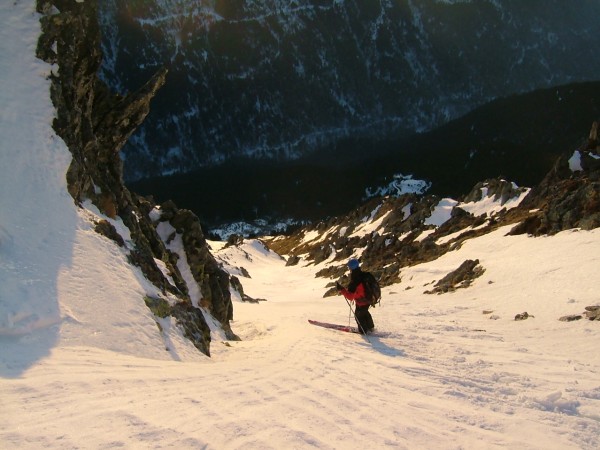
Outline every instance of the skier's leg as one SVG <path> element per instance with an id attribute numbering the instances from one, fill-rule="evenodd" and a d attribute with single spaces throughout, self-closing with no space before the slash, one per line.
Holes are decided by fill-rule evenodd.
<path id="1" fill-rule="evenodd" d="M 372 327 L 369 326 L 369 320 L 370 314 L 368 311 L 368 306 L 357 306 L 355 311 L 355 315 L 358 328 L 360 333 L 365 333 L 369 331 Z"/>
<path id="2" fill-rule="evenodd" d="M 366 311 L 365 318 L 365 322 L 366 326 L 365 330 L 368 331 L 374 329 L 374 323 L 372 317 L 372 316 L 368 310 L 368 306 Z"/>

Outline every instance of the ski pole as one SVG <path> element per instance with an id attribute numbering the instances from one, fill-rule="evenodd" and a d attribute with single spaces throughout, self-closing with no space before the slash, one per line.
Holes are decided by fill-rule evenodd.
<path id="1" fill-rule="evenodd" d="M 350 303 L 346 297 L 344 295 L 344 298 L 350 309 L 355 319 L 358 326 L 362 332 L 362 334 L 369 343 L 371 343 L 371 342 L 366 333 L 360 322 L 356 317 L 356 315 Z"/>

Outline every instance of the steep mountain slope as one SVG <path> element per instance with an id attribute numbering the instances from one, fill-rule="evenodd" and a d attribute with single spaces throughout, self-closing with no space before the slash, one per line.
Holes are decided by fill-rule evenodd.
<path id="1" fill-rule="evenodd" d="M 185 338 L 173 319 L 154 316 L 144 303 L 144 297 L 164 296 L 175 303 L 178 297 L 161 290 L 162 286 L 153 285 L 129 259 L 136 249 L 122 217 L 106 217 L 89 200 L 75 205 L 65 175 L 74 158 L 67 146 L 51 127 L 57 114 L 50 100 L 52 71 L 58 69 L 35 58 L 41 18 L 49 19 L 57 10 L 45 9 L 49 16 L 37 15 L 34 2 L 2 2 L 0 12 L 3 25 L 0 29 L 0 98 L 3 106 L 0 124 L 0 323 L 0 377 L 18 376 L 51 354 L 57 346 L 101 348 L 124 354 L 160 359 L 199 358 L 205 357 Z M 110 223 L 116 234 L 123 236 L 122 246 L 95 231 L 98 223 Z M 3 424 L 9 413 L 3 404 L 1 415 Z M 67 35 L 74 36 L 76 27 L 71 27 Z M 61 54 L 63 43 L 54 47 Z M 2 437 L 3 447 L 9 441 Z"/>
<path id="2" fill-rule="evenodd" d="M 4 190 L 10 205 L 19 215 L 3 234 L 27 241 L 18 222 L 23 206 L 13 204 L 25 195 L 25 204 L 37 205 L 36 189 L 43 193 L 48 188 L 60 197 L 65 189 L 72 198 L 70 209 L 63 201 L 52 225 L 54 234 L 64 228 L 74 235 L 72 244 L 78 267 L 70 284 L 77 292 L 65 294 L 53 285 L 54 274 L 40 284 L 49 290 L 47 295 L 38 292 L 40 305 L 48 304 L 51 310 L 32 311 L 22 310 L 18 286 L 11 288 L 2 327 L 8 333 L 27 333 L 30 329 L 71 319 L 78 324 L 77 313 L 60 316 L 61 310 L 87 310 L 79 304 L 88 278 L 94 286 L 94 301 L 103 304 L 98 308 L 104 315 L 111 310 L 101 301 L 102 296 L 122 298 L 127 305 L 137 301 L 136 311 L 145 310 L 146 318 L 156 320 L 152 329 L 158 342 L 164 338 L 166 350 L 172 351 L 170 341 L 179 334 L 190 340 L 199 351 L 210 355 L 211 332 L 232 339 L 236 338 L 228 325 L 233 316 L 228 274 L 221 270 L 209 250 L 198 220 L 190 211 L 179 210 L 171 203 L 156 206 L 130 192 L 123 184 L 119 150 L 148 113 L 150 101 L 164 81 L 165 70 L 158 71 L 140 90 L 123 97 L 112 93 L 96 75 L 101 61 L 96 2 L 40 1 L 36 5 L 42 29 L 35 51 L 35 56 L 50 64 L 42 72 L 50 82 L 49 89 L 38 100 L 45 105 L 48 93 L 56 110 L 55 117 L 41 117 L 44 126 L 52 122 L 52 131 L 44 129 L 34 134 L 24 156 L 13 152 L 11 140 L 4 144 L 17 164 L 15 178 L 10 160 L 2 165 L 7 174 L 3 181 L 14 181 Z M 45 187 L 44 177 L 56 178 L 55 170 L 64 175 L 64 171 L 52 164 L 54 145 L 62 151 L 64 143 L 71 155 L 64 179 Z M 115 257 L 115 270 L 96 280 L 84 266 L 86 254 L 90 255 L 90 264 L 110 265 L 111 256 Z M 14 251 L 25 260 L 43 258 L 35 253 L 44 253 L 44 248 L 18 243 Z M 6 75 L 7 95 L 11 95 L 11 86 L 20 84 L 19 73 L 10 69 Z M 19 172 L 27 158 L 31 158 L 32 170 L 41 174 L 29 177 Z M 15 4 L 5 12 L 9 17 L 28 7 Z M 14 268 L 7 262 L 8 269 L 19 271 L 28 264 L 19 261 Z M 39 160 L 34 157 L 37 144 L 44 150 Z M 94 249 L 103 239 L 109 241 L 100 250 Z M 38 79 L 29 80 L 39 93 Z M 110 276 L 115 276 L 117 288 L 113 289 Z M 46 140 L 56 143 L 49 148 Z"/>
<path id="3" fill-rule="evenodd" d="M 100 3 L 105 58 L 102 77 L 122 93 L 138 89 L 159 67 L 168 66 L 170 72 L 145 124 L 125 147 L 125 175 L 129 180 L 189 171 L 241 156 L 279 160 L 302 157 L 344 138 L 395 136 L 430 130 L 495 98 L 578 81 L 597 80 L 600 66 L 596 53 L 596 31 L 600 5 L 596 2 L 566 3 L 560 0 L 506 1 L 463 1 L 411 0 L 374 2 L 370 0 L 329 1 L 311 0 L 244 2 L 229 0 L 192 2 L 157 0 L 142 2 L 107 0 Z"/>

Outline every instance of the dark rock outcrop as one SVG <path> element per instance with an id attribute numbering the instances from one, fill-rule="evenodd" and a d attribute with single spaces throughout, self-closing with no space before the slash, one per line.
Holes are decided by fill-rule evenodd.
<path id="1" fill-rule="evenodd" d="M 198 285 L 200 292 L 199 305 L 209 311 L 222 325 L 228 339 L 237 339 L 229 327 L 229 321 L 233 319 L 233 307 L 229 290 L 230 284 L 230 276 L 223 270 L 210 252 L 197 216 L 190 211 L 178 209 L 173 202 L 167 202 L 159 206 L 160 217 L 154 225 L 156 226 L 161 222 L 168 222 L 174 229 L 176 234 L 180 235 L 187 263 L 190 269 L 193 280 Z"/>
<path id="2" fill-rule="evenodd" d="M 474 202 L 482 200 L 484 196 L 491 197 L 495 200 L 500 202 L 500 205 L 504 205 L 508 201 L 517 197 L 526 190 L 523 188 L 517 187 L 514 183 L 501 179 L 488 179 L 475 185 L 471 192 L 464 197 L 463 201 L 467 203 L 470 202 Z"/>
<path id="3" fill-rule="evenodd" d="M 523 313 L 516 314 L 514 318 L 515 321 L 521 321 L 526 320 L 529 318 L 533 318 L 535 317 L 527 312 L 523 312 Z"/>
<path id="4" fill-rule="evenodd" d="M 121 247 L 125 247 L 125 243 L 122 237 L 117 231 L 113 224 L 112 224 L 106 220 L 100 220 L 95 227 L 95 231 L 100 234 L 112 240 L 117 243 Z"/>
<path id="5" fill-rule="evenodd" d="M 258 303 L 262 301 L 266 301 L 266 299 L 256 298 L 251 297 L 245 293 L 242 285 L 237 277 L 232 276 L 230 281 L 232 288 L 238 292 L 242 301 L 252 303 Z"/>
<path id="6" fill-rule="evenodd" d="M 568 322 L 570 322 L 580 320 L 584 317 L 583 316 L 578 314 L 573 314 L 571 315 L 563 316 L 559 318 L 559 321 Z"/>
<path id="7" fill-rule="evenodd" d="M 525 233 L 537 236 L 545 234 L 555 234 L 566 229 L 579 228 L 586 230 L 594 229 L 600 226 L 600 159 L 596 153 L 597 149 L 597 133 L 598 123 L 594 121 L 589 139 L 584 143 L 573 153 L 565 154 L 558 159 L 552 169 L 538 186 L 532 190 L 522 203 L 522 208 L 536 211 L 512 230 L 511 234 L 521 234 Z"/>
<path id="8" fill-rule="evenodd" d="M 51 97 L 57 113 L 52 127 L 67 145 L 72 155 L 72 161 L 67 173 L 68 190 L 78 206 L 89 200 L 108 218 L 120 218 L 130 231 L 131 243 L 127 244 L 129 261 L 140 268 L 146 277 L 165 294 L 169 293 L 179 300 L 169 305 L 168 314 L 176 318 L 184 333 L 200 351 L 209 354 L 210 330 L 200 310 L 192 306 L 188 287 L 177 266 L 177 258 L 165 246 L 148 215 L 153 207 L 148 201 L 130 192 L 123 183 L 123 169 L 119 151 L 148 114 L 151 100 L 166 80 L 167 69 L 159 69 L 139 90 L 124 96 L 113 94 L 99 78 L 97 73 L 102 60 L 96 1 L 90 0 L 81 3 L 74 0 L 37 0 L 37 11 L 41 13 L 42 33 L 38 41 L 37 56 L 46 62 L 58 65 L 59 70 L 51 75 Z M 229 327 L 232 311 L 228 275 L 220 269 L 208 249 L 197 217 L 187 211 L 178 211 L 173 207 L 171 211 L 175 226 L 184 237 L 184 244 L 193 275 L 202 292 L 202 305 L 220 321 L 230 338 L 235 338 Z M 95 229 L 121 246 L 127 245 L 107 220 L 100 220 Z M 166 278 L 155 261 L 163 260 L 171 278 Z"/>
<path id="9" fill-rule="evenodd" d="M 584 314 L 589 320 L 593 320 L 600 321 L 600 306 L 596 305 L 597 306 L 589 306 L 584 309 L 586 310 Z"/>
<path id="10" fill-rule="evenodd" d="M 456 289 L 469 287 L 473 282 L 477 278 L 483 274 L 486 270 L 479 264 L 479 260 L 466 260 L 455 270 L 447 275 L 441 280 L 436 283 L 433 290 L 427 291 L 424 293 L 431 294 L 439 294 L 456 291 Z"/>
<path id="11" fill-rule="evenodd" d="M 581 319 L 585 317 L 591 321 L 600 321 L 600 305 L 595 305 L 593 306 L 589 306 L 585 307 L 585 311 L 580 314 L 573 314 L 560 317 L 559 320 L 567 322 L 576 321 Z"/>

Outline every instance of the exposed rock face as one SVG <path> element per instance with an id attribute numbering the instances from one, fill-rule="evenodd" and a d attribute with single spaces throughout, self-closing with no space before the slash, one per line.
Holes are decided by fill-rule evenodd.
<path id="1" fill-rule="evenodd" d="M 490 179 L 477 184 L 467 196 L 462 200 L 466 203 L 479 201 L 486 197 L 491 197 L 495 200 L 500 200 L 500 205 L 504 205 L 508 200 L 513 199 L 518 196 L 523 192 L 523 188 L 519 188 L 512 183 L 501 179 Z"/>
<path id="2" fill-rule="evenodd" d="M 163 292 L 179 299 L 169 310 L 199 350 L 209 355 L 210 330 L 201 311 L 192 307 L 187 284 L 177 267 L 177 260 L 165 246 L 148 216 L 152 206 L 128 190 L 123 184 L 122 167 L 119 151 L 149 112 L 151 100 L 163 84 L 167 73 L 166 69 L 159 69 L 145 85 L 136 92 L 124 96 L 114 95 L 96 75 L 102 59 L 99 43 L 100 38 L 95 1 L 90 0 L 80 3 L 74 0 L 38 0 L 37 9 L 42 15 L 42 33 L 38 43 L 37 56 L 45 61 L 59 66 L 58 74 L 52 74 L 51 98 L 57 111 L 53 126 L 57 134 L 64 140 L 73 156 L 67 175 L 68 190 L 78 205 L 89 199 L 104 214 L 110 218 L 120 217 L 130 231 L 132 243 L 128 256 L 131 263 L 139 266 L 147 278 Z M 185 238 L 185 250 L 191 263 L 194 278 L 202 288 L 202 305 L 216 317 L 233 338 L 228 322 L 233 315 L 227 274 L 219 269 L 213 257 L 209 253 L 197 218 L 190 213 L 172 208 L 171 214 Z M 124 241 L 107 221 L 97 223 L 96 230 L 123 247 Z M 154 259 L 162 260 L 169 270 L 173 283 L 167 280 Z"/>
<path id="3" fill-rule="evenodd" d="M 577 228 L 589 230 L 600 226 L 600 158 L 596 153 L 596 144 L 591 137 L 595 135 L 597 128 L 597 121 L 592 128 L 589 141 L 573 154 L 566 154 L 559 158 L 552 169 L 541 183 L 523 201 L 522 208 L 538 210 L 513 230 L 512 234 L 526 233 L 538 236 L 544 234 L 554 234 L 566 229 Z"/>
<path id="4" fill-rule="evenodd" d="M 578 314 L 572 314 L 574 315 L 569 315 L 560 317 L 559 320 L 560 321 L 567 322 L 571 322 L 575 321 L 580 320 L 584 317 L 583 316 Z"/>
<path id="5" fill-rule="evenodd" d="M 599 122 L 595 121 L 592 126 L 589 136 L 587 144 L 585 149 L 596 154 L 596 155 L 600 154 L 600 142 L 598 139 L 598 134 Z"/>
<path id="6" fill-rule="evenodd" d="M 121 235 L 117 231 L 113 224 L 106 220 L 100 220 L 95 227 L 95 231 L 100 234 L 112 240 L 116 243 L 121 247 L 125 247 L 125 242 Z"/>
<path id="7" fill-rule="evenodd" d="M 183 247 L 185 253 L 185 258 L 193 279 L 188 281 L 197 284 L 200 291 L 198 300 L 198 304 L 210 312 L 222 325 L 229 339 L 237 339 L 229 327 L 229 321 L 233 319 L 233 307 L 230 292 L 230 276 L 222 270 L 217 262 L 210 252 L 198 219 L 191 211 L 178 209 L 173 202 L 166 202 L 158 207 L 160 214 L 159 219 L 152 224 L 156 227 L 163 222 L 168 222 L 176 234 L 180 236 Z M 176 259 L 183 257 L 184 255 L 178 255 Z M 150 216 L 150 210 L 146 214 Z M 169 236 L 171 240 L 175 237 Z"/>
<path id="8" fill-rule="evenodd" d="M 488 232 L 497 226 L 497 220 L 483 216 L 477 217 L 458 207 L 453 208 L 448 220 L 439 227 L 428 222 L 435 210 L 445 200 L 433 195 L 420 197 L 412 193 L 395 198 L 374 199 L 344 217 L 333 218 L 299 230 L 289 237 L 277 238 L 267 242 L 270 248 L 283 255 L 287 255 L 290 263 L 297 263 L 301 254 L 306 259 L 315 263 L 321 262 L 335 254 L 334 259 L 340 263 L 320 272 L 319 276 L 334 278 L 343 277 L 346 271 L 345 263 L 356 249 L 363 249 L 361 257 L 362 266 L 377 277 L 382 285 L 389 285 L 400 281 L 400 271 L 403 267 L 434 260 L 453 248 L 465 239 Z M 320 236 L 312 240 L 306 240 L 305 235 L 316 232 Z M 451 239 L 443 240 L 444 236 L 457 235 Z M 476 190 L 481 196 L 481 189 Z M 497 185 L 503 184 L 498 180 Z"/>

